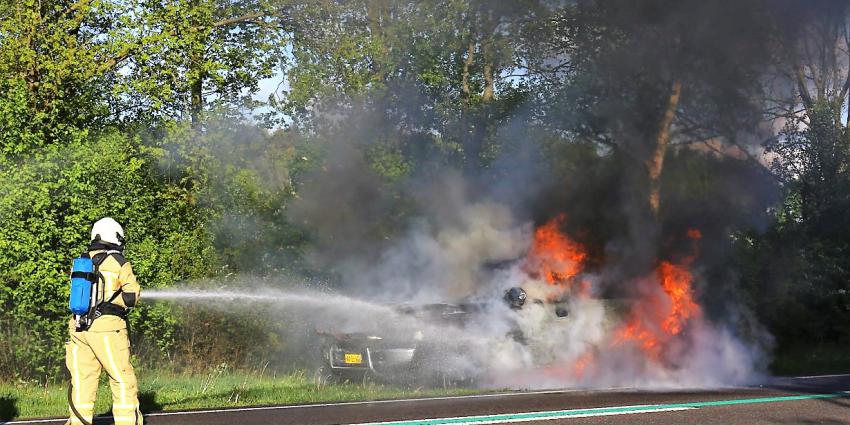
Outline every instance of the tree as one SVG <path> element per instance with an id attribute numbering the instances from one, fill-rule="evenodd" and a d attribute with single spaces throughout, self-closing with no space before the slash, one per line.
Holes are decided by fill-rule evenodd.
<path id="1" fill-rule="evenodd" d="M 843 2 L 815 2 L 804 6 L 794 3 L 779 17 L 784 18 L 777 40 L 782 48 L 773 78 L 786 84 L 776 84 L 768 105 L 768 117 L 785 122 L 782 131 L 765 145 L 772 158 L 771 168 L 785 189 L 785 200 L 777 212 L 777 223 L 758 243 L 758 248 L 767 253 L 759 263 L 758 274 L 771 277 L 771 285 L 763 284 L 759 287 L 773 295 L 758 306 L 778 331 L 781 343 L 791 344 L 803 337 L 821 342 L 846 341 L 850 339 L 850 329 L 844 325 L 850 318 L 850 286 L 850 264 L 849 259 L 850 221 L 846 213 L 850 207 L 850 124 L 846 115 L 850 85 L 850 7 Z M 797 254 L 785 262 L 777 262 L 773 258 L 787 258 L 789 251 Z"/>
<path id="2" fill-rule="evenodd" d="M 259 90 L 258 81 L 272 76 L 281 59 L 286 42 L 289 22 L 282 6 L 263 0 L 247 2 L 220 0 L 183 0 L 173 3 L 143 1 L 139 4 L 140 14 L 135 24 L 140 35 L 123 51 L 125 76 L 119 85 L 134 103 L 131 110 L 148 111 L 153 114 L 173 118 L 184 117 L 199 125 L 202 113 L 212 105 L 226 105 L 249 108 L 253 106 L 250 96 Z"/>
<path id="3" fill-rule="evenodd" d="M 412 2 L 386 0 L 374 2 L 329 3 L 301 10 L 293 22 L 312 22 L 321 17 L 330 17 L 332 23 L 324 26 L 296 26 L 293 36 L 293 64 L 287 71 L 290 87 L 279 107 L 296 119 L 296 125 L 330 127 L 334 120 L 322 121 L 330 103 L 335 111 L 349 111 L 355 102 L 363 110 L 373 109 L 385 117 L 379 127 L 387 129 L 379 139 L 389 150 L 412 158 L 426 152 L 472 170 L 485 167 L 499 148 L 494 141 L 494 130 L 518 105 L 525 90 L 515 84 L 511 72 L 516 67 L 515 48 L 518 41 L 512 37 L 520 27 L 542 15 L 545 10 L 535 1 L 512 3 L 442 1 Z"/>
<path id="4" fill-rule="evenodd" d="M 598 0 L 579 3 L 562 11 L 551 23 L 559 38 L 544 41 L 544 54 L 562 59 L 563 63 L 544 71 L 544 78 L 567 81 L 550 93 L 543 108 L 549 126 L 617 151 L 639 165 L 631 179 L 640 182 L 634 189 L 642 194 L 639 209 L 648 209 L 653 216 L 659 215 L 664 159 L 672 144 L 691 143 L 713 139 L 732 144 L 736 142 L 735 133 L 748 126 L 753 127 L 758 110 L 753 98 L 759 93 L 759 78 L 771 55 L 767 40 L 771 34 L 766 5 L 757 0 L 722 5 L 698 1 L 667 1 L 632 2 L 613 0 Z"/>
<path id="5" fill-rule="evenodd" d="M 197 123 L 202 112 L 218 105 L 253 106 L 249 96 L 258 91 L 258 81 L 273 74 L 285 42 L 286 17 L 266 2 L 232 2 L 220 0 L 189 0 L 176 2 L 92 0 L 27 0 L 20 2 L 5 1 L 0 6 L 0 113 L 4 119 L 0 126 L 0 153 L 20 154 L 31 148 L 65 140 L 81 129 L 101 129 L 113 124 L 134 123 L 155 118 L 189 117 Z"/>
<path id="6" fill-rule="evenodd" d="M 26 0 L 21 2 L 5 1 L 0 6 L 0 112 L 3 119 L 0 123 L 0 154 L 20 154 L 31 148 L 71 136 L 76 130 L 96 124 L 107 112 L 110 95 L 109 82 L 115 71 L 114 57 L 121 31 L 112 29 L 117 20 L 118 3 L 106 1 L 34 1 Z"/>

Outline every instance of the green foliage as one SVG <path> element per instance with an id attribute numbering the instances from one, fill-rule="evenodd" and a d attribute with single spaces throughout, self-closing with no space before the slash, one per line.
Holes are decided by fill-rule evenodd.
<path id="1" fill-rule="evenodd" d="M 371 165 L 374 172 L 386 178 L 390 181 L 400 181 L 410 176 L 412 165 L 410 160 L 406 158 L 399 152 L 387 146 L 381 145 L 377 145 L 371 149 L 368 156 L 371 158 Z"/>
<path id="2" fill-rule="evenodd" d="M 327 131 L 339 123 L 324 118 L 351 109 L 375 112 L 374 130 L 369 145 L 387 145 L 369 149 L 381 155 L 391 152 L 399 156 L 393 165 L 379 159 L 378 167 L 392 175 L 404 168 L 415 169 L 415 158 L 428 157 L 471 169 L 487 167 L 500 149 L 496 130 L 511 118 L 525 98 L 528 89 L 503 76 L 514 71 L 521 59 L 514 55 L 524 40 L 510 36 L 527 22 L 544 18 L 544 10 L 538 1 L 513 2 L 509 5 L 496 2 L 440 0 L 413 3 L 395 0 L 317 3 L 299 10 L 298 19 L 306 21 L 327 20 L 324 26 L 296 26 L 292 48 L 293 61 L 286 68 L 289 87 L 278 107 L 292 117 L 296 126 Z"/>
<path id="3" fill-rule="evenodd" d="M 192 188 L 192 202 L 207 213 L 206 221 L 209 230 L 214 236 L 213 247 L 222 260 L 221 271 L 258 274 L 298 272 L 302 237 L 300 231 L 285 220 L 284 214 L 287 202 L 296 195 L 295 185 L 301 173 L 316 166 L 319 154 L 316 146 L 310 144 L 309 140 L 293 131 L 282 130 L 271 133 L 254 125 L 225 118 L 210 117 L 205 123 L 205 132 L 195 132 L 187 122 L 171 124 L 161 137 L 155 137 L 151 140 L 163 154 L 160 165 L 179 186 Z"/>
<path id="4" fill-rule="evenodd" d="M 0 294 L 3 306 L 2 315 L 11 325 L 9 339 L 4 338 L 4 350 L 11 350 L 11 363 L 3 364 L 4 374 L 55 376 L 61 367 L 67 320 L 68 272 L 72 258 L 84 252 L 88 244 L 88 230 L 93 222 L 102 216 L 111 216 L 124 223 L 128 237 L 127 257 L 134 263 L 137 276 L 145 287 L 163 287 L 181 280 L 208 276 L 214 268 L 216 257 L 211 248 L 211 236 L 203 227 L 205 218 L 201 210 L 189 204 L 189 194 L 157 179 L 156 158 L 136 140 L 113 131 L 59 145 L 51 145 L 38 150 L 25 160 L 4 160 L 0 165 L 1 198 L 0 203 L 0 248 L 4 254 L 0 262 Z M 161 324 L 168 325 L 168 321 L 146 321 L 145 333 L 168 336 L 169 330 L 155 328 Z M 141 315 L 157 315 L 154 310 Z"/>
<path id="5" fill-rule="evenodd" d="M 119 93 L 130 96 L 135 105 L 141 105 L 141 113 L 157 117 L 190 118 L 195 121 L 211 106 L 227 105 L 241 107 L 255 107 L 249 96 L 259 91 L 259 81 L 272 76 L 276 66 L 280 62 L 283 48 L 286 44 L 286 33 L 274 6 L 266 0 L 239 2 L 212 0 L 187 0 L 167 3 L 145 2 L 143 12 L 136 17 L 126 18 L 136 34 L 126 47 L 126 76 L 122 76 L 113 89 Z"/>
<path id="6" fill-rule="evenodd" d="M 819 101 L 810 109 L 805 118 L 798 116 L 791 118 L 779 137 L 767 147 L 775 156 L 773 169 L 786 185 L 786 200 L 777 210 L 777 221 L 773 229 L 763 237 L 745 246 L 746 252 L 754 261 L 748 267 L 746 277 L 750 286 L 763 289 L 766 296 L 757 298 L 760 314 L 776 332 L 781 344 L 792 345 L 804 340 L 822 343 L 847 343 L 850 339 L 850 273 L 850 217 L 847 213 L 850 208 L 850 131 L 842 122 L 839 105 Z"/>
<path id="7" fill-rule="evenodd" d="M 101 126 L 109 113 L 110 88 L 116 65 L 112 60 L 115 51 L 121 49 L 120 42 L 122 30 L 114 27 L 122 3 L 107 0 L 74 2 L 25 0 L 18 2 L 3 2 L 0 23 L 0 113 L 4 119 L 0 127 L 0 133 L 4 136 L 0 142 L 0 154 L 19 154 L 31 148 L 75 137 L 74 133 L 87 126 Z"/>
<path id="8" fill-rule="evenodd" d="M 601 259 L 619 235 L 636 234 L 633 210 L 623 199 L 640 197 L 647 185 L 644 167 L 673 81 L 684 83 L 671 143 L 730 142 L 757 121 L 753 99 L 760 97 L 773 26 L 764 0 L 740 2 L 725 8 L 701 1 L 579 2 L 452 0 L 401 1 L 183 0 L 165 2 L 109 0 L 0 0 L 0 253 L 0 376 L 42 377 L 59 376 L 66 321 L 67 273 L 70 260 L 85 248 L 90 224 L 106 214 L 124 223 L 129 237 L 127 255 L 145 289 L 191 281 L 199 286 L 223 283 L 236 274 L 266 277 L 323 275 L 303 261 L 309 244 L 354 250 L 338 238 L 304 234 L 288 211 L 306 180 L 325 178 L 335 159 L 353 160 L 372 173 L 363 185 L 343 194 L 345 210 L 333 211 L 342 222 L 364 209 L 372 223 L 348 239 L 384 241 L 402 227 L 415 207 L 402 189 L 409 179 L 461 168 L 470 175 L 498 179 L 498 161 L 529 154 L 553 176 L 552 207 L 569 212 L 571 225 L 600 230 L 582 238 Z M 662 180 L 662 208 L 647 227 L 682 228 L 698 224 L 735 273 L 744 284 L 733 296 L 727 275 L 710 277 L 722 282 L 708 297 L 742 298 L 786 345 L 811 338 L 824 343 L 850 341 L 850 132 L 843 120 L 845 98 L 813 100 L 803 111 L 784 116 L 788 126 L 768 148 L 777 160 L 771 170 L 785 191 L 781 200 L 764 196 L 766 172 L 751 158 L 720 158 L 684 145 L 668 153 Z M 131 315 L 143 365 L 166 359 L 172 366 L 196 369 L 227 359 L 237 367 L 281 345 L 262 318 L 247 315 L 237 320 L 206 310 L 145 303 Z M 260 104 L 251 98 L 279 65 L 286 78 L 281 98 L 270 99 L 271 111 L 284 113 L 286 128 L 270 133 L 245 118 Z M 363 194 L 394 200 L 392 208 L 363 206 Z M 825 97 L 845 86 L 842 78 Z M 338 186 L 319 188 L 337 195 Z"/>
<path id="9" fill-rule="evenodd" d="M 782 376 L 796 376 L 838 374 L 846 373 L 850 368 L 850 357 L 847 356 L 848 344 L 813 344 L 809 342 L 801 342 L 799 345 L 786 346 L 776 352 L 770 369 L 772 373 Z"/>
<path id="10" fill-rule="evenodd" d="M 3 1 L 0 10 L 0 120 L 0 155 L 21 154 L 32 148 L 73 138 L 80 129 L 102 129 L 112 125 L 147 123 L 166 117 L 189 117 L 197 121 L 201 114 L 219 105 L 256 107 L 250 96 L 259 90 L 259 80 L 272 76 L 285 42 L 284 33 L 272 6 L 263 1 L 237 3 L 215 0 L 166 2 L 133 2 L 129 10 L 127 2 L 116 0 L 75 1 L 53 0 Z"/>

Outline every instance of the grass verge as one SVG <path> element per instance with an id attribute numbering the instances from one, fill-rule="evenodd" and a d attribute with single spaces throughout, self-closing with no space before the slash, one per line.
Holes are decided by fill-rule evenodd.
<path id="1" fill-rule="evenodd" d="M 237 372 L 218 369 L 204 375 L 187 375 L 154 373 L 140 374 L 139 378 L 141 411 L 145 412 L 208 408 L 353 401 L 469 394 L 482 392 L 469 389 L 408 389 L 368 382 L 362 383 L 318 384 L 313 378 L 302 372 L 279 376 L 257 372 Z M 66 396 L 67 384 L 38 385 L 22 382 L 14 383 L 0 382 L 0 420 L 61 416 L 68 415 Z M 111 406 L 111 394 L 104 374 L 98 393 L 96 414 L 109 413 Z"/>
<path id="2" fill-rule="evenodd" d="M 821 344 L 804 346 L 780 347 L 775 350 L 773 362 L 770 369 L 773 374 L 783 376 L 815 375 L 828 374 L 850 373 L 850 346 L 835 344 Z"/>

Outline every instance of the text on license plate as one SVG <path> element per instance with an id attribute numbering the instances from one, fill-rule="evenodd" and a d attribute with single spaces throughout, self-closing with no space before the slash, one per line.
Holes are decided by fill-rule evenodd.
<path id="1" fill-rule="evenodd" d="M 362 364 L 362 354 L 358 353 L 345 353 L 344 356 L 344 363 L 347 364 Z"/>

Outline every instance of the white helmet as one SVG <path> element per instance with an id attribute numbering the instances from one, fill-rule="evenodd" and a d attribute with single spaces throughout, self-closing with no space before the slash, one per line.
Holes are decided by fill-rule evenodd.
<path id="1" fill-rule="evenodd" d="M 95 241 L 99 240 L 105 242 L 120 246 L 124 245 L 124 232 L 122 226 L 116 221 L 110 217 L 104 217 L 93 224 L 91 232 L 91 240 Z"/>

